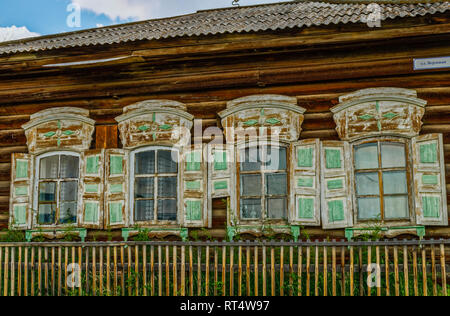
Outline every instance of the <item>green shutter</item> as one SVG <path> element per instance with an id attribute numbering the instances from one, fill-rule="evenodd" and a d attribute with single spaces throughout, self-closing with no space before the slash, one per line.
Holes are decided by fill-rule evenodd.
<path id="1" fill-rule="evenodd" d="M 191 172 L 197 171 L 201 171 L 201 152 L 197 151 L 193 151 L 193 152 L 188 153 L 186 163 L 186 171 Z"/>
<path id="2" fill-rule="evenodd" d="M 116 194 L 119 193 L 123 193 L 124 189 L 123 191 L 123 184 L 119 183 L 121 184 L 111 184 L 110 187 L 110 193 Z"/>
<path id="3" fill-rule="evenodd" d="M 113 175 L 122 175 L 123 173 L 123 156 L 119 156 L 111 155 L 110 158 L 110 174 Z"/>
<path id="4" fill-rule="evenodd" d="M 91 156 L 87 157 L 86 162 L 86 174 L 93 174 L 97 175 L 99 172 L 99 164 L 100 158 L 97 154 L 97 156 Z"/>
<path id="5" fill-rule="evenodd" d="M 422 198 L 423 213 L 425 218 L 439 218 L 440 216 L 440 205 L 441 201 L 440 197 L 436 197 L 424 196 Z"/>
<path id="6" fill-rule="evenodd" d="M 28 178 L 28 161 L 22 160 L 17 160 L 16 163 L 16 179 L 24 179 Z"/>
<path id="7" fill-rule="evenodd" d="M 434 143 L 424 144 L 420 145 L 420 162 L 429 164 L 430 163 L 435 163 L 438 161 L 437 156 L 437 144 L 433 142 Z"/>
<path id="8" fill-rule="evenodd" d="M 426 185 L 438 185 L 439 183 L 439 179 L 438 175 L 422 175 L 422 183 Z"/>
<path id="9" fill-rule="evenodd" d="M 187 202 L 186 200 L 186 219 L 189 221 L 201 221 L 202 219 L 202 203 L 203 202 L 199 201 L 188 200 Z"/>
<path id="10" fill-rule="evenodd" d="M 123 208 L 123 203 L 121 202 L 112 202 L 108 205 L 110 205 L 110 225 L 119 224 L 123 222 L 122 210 Z"/>
<path id="11" fill-rule="evenodd" d="M 314 202 L 315 202 L 314 198 L 299 198 L 298 203 L 298 217 L 301 219 L 313 219 L 314 217 L 315 210 L 314 209 Z"/>
<path id="12" fill-rule="evenodd" d="M 298 167 L 302 167 L 309 168 L 313 167 L 313 148 L 299 148 L 297 152 L 297 161 Z"/>
<path id="13" fill-rule="evenodd" d="M 228 169 L 227 156 L 227 152 L 223 151 L 215 151 L 214 154 L 214 170 L 217 171 L 224 171 Z"/>
<path id="14" fill-rule="evenodd" d="M 15 196 L 19 197 L 20 196 L 28 196 L 29 192 L 28 191 L 28 186 L 18 186 L 16 187 L 15 188 Z"/>
<path id="15" fill-rule="evenodd" d="M 86 184 L 85 187 L 85 192 L 88 193 L 93 193 L 98 194 L 99 192 L 99 184 Z"/>
<path id="16" fill-rule="evenodd" d="M 341 179 L 337 179 L 339 180 L 331 180 L 327 181 L 327 187 L 329 190 L 333 190 L 340 189 L 344 188 L 344 181 Z"/>
<path id="17" fill-rule="evenodd" d="M 412 141 L 413 164 L 412 169 L 414 174 L 415 184 L 414 196 L 415 200 L 414 207 L 415 218 L 418 225 L 431 226 L 443 226 L 448 227 L 448 220 L 446 183 L 444 147 L 443 138 L 443 134 L 425 134 L 413 138 Z"/>
<path id="18" fill-rule="evenodd" d="M 185 184 L 186 189 L 192 191 L 199 191 L 201 188 L 201 181 L 199 180 L 195 180 L 197 181 L 186 181 Z"/>
<path id="19" fill-rule="evenodd" d="M 325 150 L 326 168 L 329 169 L 339 169 L 342 167 L 341 162 L 341 151 L 336 149 L 327 149 Z"/>
<path id="20" fill-rule="evenodd" d="M 343 221 L 345 220 L 344 207 L 344 201 L 342 200 L 334 200 L 328 202 L 328 207 L 329 215 L 328 213 L 329 219 L 329 221 L 333 223 L 336 222 Z"/>
<path id="21" fill-rule="evenodd" d="M 228 182 L 226 181 L 215 181 L 214 184 L 214 189 L 217 190 L 224 190 L 228 189 Z"/>
<path id="22" fill-rule="evenodd" d="M 314 186 L 314 178 L 312 177 L 302 177 L 297 180 L 297 187 L 302 188 L 313 188 Z"/>
<path id="23" fill-rule="evenodd" d="M 85 203 L 84 218 L 84 222 L 87 223 L 97 223 L 98 221 L 98 215 L 99 207 L 98 203 L 94 202 L 87 202 Z"/>
<path id="24" fill-rule="evenodd" d="M 26 225 L 27 223 L 27 205 L 15 205 L 14 208 L 14 224 L 20 226 Z"/>

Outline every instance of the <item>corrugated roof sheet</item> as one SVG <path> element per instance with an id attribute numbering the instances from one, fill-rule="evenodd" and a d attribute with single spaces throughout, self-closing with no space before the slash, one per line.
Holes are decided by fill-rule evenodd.
<path id="1" fill-rule="evenodd" d="M 217 34 L 288 29 L 288 28 L 316 26 L 333 24 L 366 22 L 368 16 L 371 12 L 368 8 L 368 4 L 358 3 L 333 3 L 304 1 L 300 2 L 293 1 L 280 3 L 243 7 L 235 7 L 202 11 L 192 14 L 169 18 L 145 21 L 120 25 L 28 39 L 0 44 L 0 54 L 35 51 L 71 47 L 120 43 L 129 41 L 146 40 L 154 40 L 173 37 L 211 35 Z M 395 3 L 380 3 L 382 20 L 407 17 L 423 16 L 427 14 L 443 13 L 450 10 L 450 2 L 436 2 L 432 3 L 407 3 L 403 4 Z"/>

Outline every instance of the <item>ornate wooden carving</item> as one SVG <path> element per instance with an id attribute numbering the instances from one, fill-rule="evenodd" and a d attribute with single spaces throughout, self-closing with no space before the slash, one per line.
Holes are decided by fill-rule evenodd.
<path id="1" fill-rule="evenodd" d="M 334 114 L 334 119 L 337 125 L 337 132 L 342 140 L 353 140 L 366 137 L 384 135 L 395 135 L 411 137 L 417 136 L 420 132 L 422 125 L 422 118 L 425 112 L 425 108 L 427 101 L 417 98 L 417 93 L 413 90 L 394 88 L 374 88 L 361 90 L 341 97 L 339 105 L 331 109 Z"/>
<path id="2" fill-rule="evenodd" d="M 182 103 L 166 100 L 150 100 L 137 103 L 124 108 L 124 114 L 116 118 L 119 123 L 119 127 L 120 135 L 124 148 L 131 149 L 144 145 L 161 144 L 186 146 L 190 139 L 190 133 L 193 123 L 193 116 L 186 112 L 186 108 Z"/>
<path id="3" fill-rule="evenodd" d="M 292 142 L 298 140 L 301 132 L 301 127 L 304 120 L 304 115 L 305 109 L 297 105 L 297 98 L 278 95 L 255 95 L 234 100 L 228 103 L 227 109 L 218 114 L 222 117 L 222 124 L 225 130 L 226 139 L 228 143 L 233 143 L 243 141 L 247 138 L 253 139 L 264 138 L 276 138 L 280 141 L 285 141 Z"/>
<path id="4" fill-rule="evenodd" d="M 46 151 L 57 150 L 69 150 L 84 151 L 89 149 L 92 141 L 92 135 L 94 131 L 95 121 L 89 118 L 89 111 L 83 109 L 67 107 L 55 108 L 45 110 L 32 115 L 30 122 L 22 126 L 25 130 L 28 146 L 29 153 L 34 154 L 38 154 Z"/>

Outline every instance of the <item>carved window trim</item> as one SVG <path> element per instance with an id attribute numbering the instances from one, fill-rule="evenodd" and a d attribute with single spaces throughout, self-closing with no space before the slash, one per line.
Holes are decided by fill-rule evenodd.
<path id="1" fill-rule="evenodd" d="M 352 176 L 354 220 L 355 226 L 366 226 L 372 223 L 393 226 L 413 225 L 416 221 L 414 213 L 414 202 L 413 168 L 411 141 L 409 138 L 391 136 L 381 136 L 377 137 L 370 137 L 361 139 L 351 143 L 351 150 L 353 170 Z M 357 173 L 363 172 L 364 169 L 356 170 L 356 154 L 355 156 L 356 147 L 363 144 L 378 143 L 378 158 L 379 166 L 372 172 L 377 172 L 379 176 L 380 196 L 380 208 L 381 214 L 383 214 L 383 187 L 382 189 L 383 182 L 380 175 L 383 169 L 380 163 L 381 156 L 380 147 L 381 143 L 390 143 L 403 143 L 405 146 L 405 155 L 407 183 L 408 197 L 409 219 L 401 219 L 385 220 L 383 217 L 379 220 L 364 220 L 359 218 L 359 213 L 356 177 Z"/>
<path id="2" fill-rule="evenodd" d="M 290 143 L 284 142 L 279 142 L 264 140 L 254 141 L 236 144 L 235 156 L 236 158 L 236 186 L 237 188 L 235 192 L 236 202 L 236 217 L 239 225 L 262 225 L 266 224 L 271 225 L 289 225 L 289 208 L 291 197 L 290 181 L 292 176 L 291 174 L 290 159 Z M 243 219 L 241 216 L 241 173 L 241 161 L 240 152 L 248 148 L 257 147 L 258 151 L 260 147 L 264 147 L 269 146 L 281 147 L 286 149 L 286 170 L 262 170 L 251 172 L 246 172 L 243 174 L 258 174 L 262 176 L 261 201 L 262 199 L 261 219 Z M 266 189 L 265 185 L 265 174 L 271 174 L 274 173 L 286 173 L 287 178 L 286 181 L 287 185 L 286 202 L 286 219 L 271 219 L 267 217 L 268 210 L 266 208 L 266 200 L 269 195 L 265 193 Z"/>
<path id="3" fill-rule="evenodd" d="M 147 146 L 138 148 L 130 152 L 130 157 L 129 161 L 130 165 L 129 182 L 129 218 L 131 224 L 144 227 L 150 227 L 173 226 L 178 224 L 181 222 L 182 214 L 182 209 L 180 202 L 181 198 L 182 172 L 183 164 L 181 160 L 181 151 L 174 146 L 163 146 L 155 145 L 153 146 Z M 155 152 L 155 165 L 157 162 L 157 158 L 156 158 L 158 150 L 165 150 L 176 151 L 178 159 L 177 166 L 177 196 L 176 200 L 177 210 L 177 221 L 171 221 L 155 220 L 151 221 L 137 221 L 135 218 L 135 179 L 140 176 L 136 176 L 135 172 L 136 154 L 154 150 Z M 157 200 L 156 193 L 158 189 L 156 180 L 154 186 L 155 197 L 154 198 L 154 217 L 157 218 Z M 157 174 L 157 170 L 155 170 L 155 179 L 162 176 Z"/>
<path id="4" fill-rule="evenodd" d="M 79 173 L 78 179 L 72 178 L 67 178 L 65 179 L 71 182 L 77 182 L 77 208 L 76 215 L 77 219 L 75 223 L 65 224 L 61 224 L 57 222 L 59 222 L 60 194 L 60 183 L 65 181 L 64 179 L 59 177 L 50 182 L 57 182 L 56 191 L 57 196 L 56 203 L 56 209 L 55 224 L 47 225 L 49 224 L 39 224 L 39 185 L 41 181 L 40 176 L 40 163 L 42 159 L 47 157 L 58 156 L 60 157 L 64 155 L 69 156 L 77 157 L 79 160 L 79 170 L 81 170 L 81 165 L 82 159 L 80 152 L 70 151 L 51 151 L 38 155 L 34 157 L 35 160 L 33 174 L 34 174 L 33 189 L 33 228 L 61 228 L 79 226 L 79 220 L 78 216 L 80 207 L 82 203 L 81 188 L 80 189 L 81 177 L 81 171 Z"/>

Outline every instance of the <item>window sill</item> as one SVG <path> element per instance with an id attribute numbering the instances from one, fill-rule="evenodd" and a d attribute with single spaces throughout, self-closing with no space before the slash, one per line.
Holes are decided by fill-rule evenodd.
<path id="1" fill-rule="evenodd" d="M 376 233 L 382 237 L 393 238 L 405 234 L 409 234 L 417 236 L 421 239 L 425 236 L 425 226 L 400 226 L 398 227 L 391 227 L 369 228 L 347 228 L 345 231 L 345 236 L 348 241 L 352 241 L 353 238 L 365 235 L 370 235 Z"/>
<path id="2" fill-rule="evenodd" d="M 87 229 L 82 228 L 70 229 L 66 229 L 60 228 L 62 229 L 58 229 L 46 230 L 45 229 L 39 230 L 30 230 L 26 231 L 26 238 L 27 242 L 31 242 L 33 238 L 38 237 L 43 237 L 47 239 L 60 239 L 64 238 L 69 235 L 78 236 L 81 240 L 84 243 L 87 236 Z"/>
<path id="3" fill-rule="evenodd" d="M 161 238 L 169 236 L 179 236 L 183 241 L 187 241 L 189 236 L 187 228 L 158 228 L 154 228 L 130 229 L 126 228 L 122 229 L 122 237 L 126 243 L 130 237 L 136 236 L 143 232 L 147 233 L 148 237 L 153 236 L 161 237 Z"/>
<path id="4" fill-rule="evenodd" d="M 300 235 L 300 226 L 282 225 L 239 225 L 235 226 L 227 226 L 227 234 L 229 241 L 233 241 L 236 235 L 241 234 L 249 234 L 253 235 L 257 237 L 262 237 L 271 235 L 276 234 L 285 234 L 292 235 L 295 242 L 297 242 Z"/>

